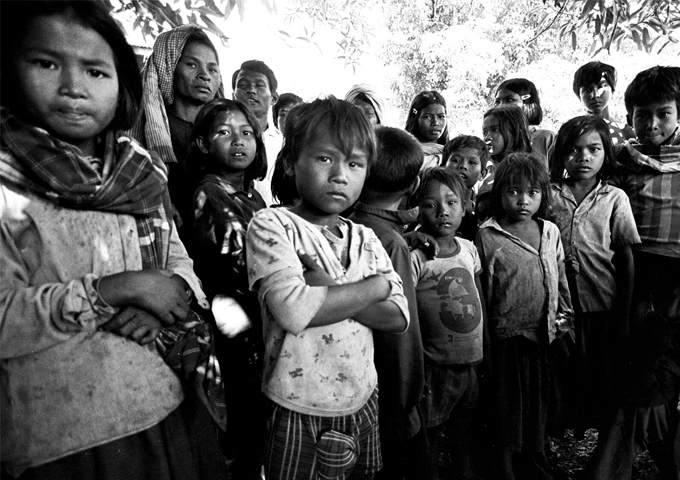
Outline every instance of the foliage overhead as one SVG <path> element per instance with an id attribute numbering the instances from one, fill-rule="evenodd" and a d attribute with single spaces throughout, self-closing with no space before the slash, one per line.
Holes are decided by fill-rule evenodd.
<path id="1" fill-rule="evenodd" d="M 577 49 L 578 39 L 591 34 L 589 56 L 594 56 L 603 50 L 609 51 L 613 45 L 620 48 L 623 41 L 627 39 L 632 40 L 641 51 L 661 53 L 671 43 L 680 43 L 680 37 L 672 35 L 680 29 L 680 3 L 676 0 L 543 0 L 546 10 L 539 32 L 552 28 L 557 28 L 561 39 L 570 40 L 573 50 Z"/>

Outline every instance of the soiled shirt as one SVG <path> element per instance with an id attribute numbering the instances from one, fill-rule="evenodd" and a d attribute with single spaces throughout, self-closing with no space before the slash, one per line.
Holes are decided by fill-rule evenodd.
<path id="1" fill-rule="evenodd" d="M 519 238 L 503 229 L 493 217 L 482 225 L 475 242 L 481 258 L 484 271 L 483 280 L 486 286 L 488 322 L 491 340 L 499 340 L 521 335 L 533 341 L 539 342 L 539 332 L 545 331 L 542 324 L 547 325 L 549 343 L 554 340 L 558 333 L 558 316 L 561 325 L 572 325 L 573 311 L 564 266 L 564 254 L 558 226 L 550 222 L 538 219 L 541 230 L 541 243 L 538 251 Z"/>
<path id="2" fill-rule="evenodd" d="M 584 312 L 607 311 L 611 309 L 616 298 L 615 268 L 612 262 L 617 249 L 640 243 L 633 215 L 628 198 L 624 192 L 618 188 L 600 182 L 578 205 L 570 188 L 562 183 L 552 185 L 554 220 L 560 230 L 566 256 L 573 255 L 579 263 L 579 273 L 575 277 L 578 293 L 579 302 Z"/>
<path id="3" fill-rule="evenodd" d="M 434 362 L 440 364 L 475 364 L 483 359 L 483 327 L 481 301 L 474 277 L 481 272 L 481 263 L 477 250 L 471 241 L 460 238 L 456 238 L 460 248 L 456 254 L 444 257 L 439 256 L 429 260 L 421 250 L 416 250 L 411 253 L 414 281 L 417 282 L 416 291 L 425 355 Z"/>
<path id="4" fill-rule="evenodd" d="M 373 332 L 375 348 L 375 361 L 380 389 L 380 406 L 386 405 L 409 417 L 409 427 L 404 429 L 402 438 L 406 439 L 418 432 L 420 425 L 417 415 L 410 415 L 424 394 L 424 357 L 409 248 L 402 235 L 406 227 L 417 219 L 418 209 L 400 210 L 385 210 L 358 201 L 354 208 L 354 212 L 348 219 L 372 229 L 379 239 L 389 256 L 395 270 L 402 280 L 404 293 L 408 301 L 410 320 L 409 328 L 402 334 L 378 331 Z"/>
<path id="5" fill-rule="evenodd" d="M 142 431 L 158 423 L 177 407 L 183 398 L 180 380 L 161 358 L 154 345 L 140 346 L 135 341 L 97 329 L 117 313 L 118 309 L 103 307 L 98 300 L 94 284 L 99 277 L 125 271 L 142 270 L 142 261 L 135 219 L 129 215 L 63 208 L 41 198 L 0 185 L 0 328 L 2 456 L 5 466 L 15 471 L 38 465 Z M 205 299 L 184 248 L 166 220 L 163 225 L 169 270 L 183 277 L 203 305 Z"/>
<path id="6" fill-rule="evenodd" d="M 311 256 L 339 284 L 357 282 L 379 272 L 389 281 L 391 290 L 388 300 L 394 303 L 408 321 L 408 305 L 404 295 L 401 280 L 393 269 L 387 254 L 373 232 L 369 229 L 344 219 L 348 227 L 348 268 L 343 266 L 319 228 L 284 208 L 269 208 L 256 213 L 248 229 L 246 245 L 248 271 L 251 289 L 257 291 L 261 303 L 265 347 L 263 391 L 273 401 L 291 410 L 310 415 L 323 416 L 347 415 L 360 410 L 370 397 L 377 384 L 377 376 L 373 359 L 374 354 L 372 330 L 350 318 L 331 325 L 308 328 L 309 324 L 326 299 L 327 287 L 313 287 L 306 284 L 303 275 L 303 267 L 296 253 L 303 252 Z"/>

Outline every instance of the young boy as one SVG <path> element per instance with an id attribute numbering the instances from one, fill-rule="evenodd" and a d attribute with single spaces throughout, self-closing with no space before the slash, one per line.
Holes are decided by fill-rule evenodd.
<path id="1" fill-rule="evenodd" d="M 425 379 L 428 392 L 422 403 L 430 443 L 430 478 L 437 479 L 441 434 L 448 429 L 455 472 L 454 478 L 478 479 L 471 467 L 472 410 L 477 404 L 478 387 L 476 365 L 482 361 L 486 318 L 480 278 L 481 260 L 473 243 L 455 236 L 465 210 L 466 187 L 459 176 L 444 168 L 433 168 L 422 173 L 420 186 L 415 195 L 419 210 L 419 221 L 424 232 L 434 237 L 439 247 L 438 255 L 430 261 L 420 249 L 411 253 L 418 309 L 425 355 Z"/>
<path id="2" fill-rule="evenodd" d="M 268 161 L 267 174 L 263 180 L 255 182 L 255 187 L 262 196 L 267 206 L 272 205 L 271 181 L 277 156 L 281 148 L 282 138 L 280 131 L 269 124 L 269 115 L 270 107 L 278 102 L 277 88 L 278 84 L 275 74 L 265 63 L 259 60 L 249 60 L 242 63 L 239 69 L 232 74 L 232 82 L 233 98 L 244 104 L 257 119 L 261 129 Z"/>
<path id="3" fill-rule="evenodd" d="M 405 332 L 409 323 L 408 307 L 401 281 L 379 241 L 371 230 L 338 216 L 358 199 L 369 167 L 375 160 L 375 133 L 362 112 L 350 104 L 330 97 L 296 107 L 297 114 L 289 118 L 288 133 L 281 155 L 288 175 L 294 176 L 301 200 L 293 207 L 262 210 L 254 217 L 248 230 L 246 243 L 250 285 L 258 294 L 262 309 L 265 344 L 263 391 L 271 402 L 265 465 L 267 480 L 284 479 L 343 478 L 352 474 L 371 476 L 382 467 L 377 417 L 378 411 L 377 375 L 374 363 L 373 329 L 395 332 Z"/>
<path id="4" fill-rule="evenodd" d="M 633 247 L 635 275 L 631 314 L 631 326 L 632 352 L 642 352 L 642 360 L 661 355 L 660 347 L 645 341 L 648 332 L 659 329 L 660 323 L 654 321 L 654 312 L 661 312 L 671 303 L 677 304 L 677 295 L 680 290 L 680 180 L 680 138 L 678 118 L 680 107 L 680 67 L 657 66 L 639 73 L 626 90 L 625 99 L 628 121 L 633 127 L 638 140 L 624 144 L 616 158 L 621 165 L 619 185 L 629 196 L 637 227 L 642 243 Z M 634 441 L 644 440 L 661 471 L 673 462 L 672 444 L 678 423 L 677 407 L 680 376 L 675 368 L 659 368 L 655 374 L 655 389 L 639 380 L 645 376 L 640 366 L 643 362 L 634 356 L 633 370 L 626 384 L 621 407 L 612 425 L 604 431 L 598 446 L 599 455 L 594 460 L 596 478 L 628 478 L 637 452 Z M 647 424 L 663 426 L 645 431 Z M 664 395 L 653 395 L 659 388 Z"/>
<path id="5" fill-rule="evenodd" d="M 613 66 L 597 61 L 593 61 L 582 66 L 574 73 L 573 91 L 579 98 L 589 114 L 603 119 L 608 124 L 613 145 L 620 145 L 626 140 L 635 138 L 635 132 L 627 125 L 622 124 L 611 119 L 609 111 L 609 104 L 616 87 L 616 81 L 617 77 L 616 70 Z"/>
<path id="6" fill-rule="evenodd" d="M 421 479 L 428 449 L 426 433 L 422 425 L 419 404 L 424 392 L 423 349 L 417 310 L 409 248 L 402 235 L 405 226 L 417 220 L 417 208 L 399 211 L 399 205 L 415 191 L 419 183 L 418 174 L 423 162 L 423 151 L 417 139 L 403 130 L 389 127 L 380 127 L 376 130 L 377 146 L 377 158 L 370 172 L 350 220 L 372 229 L 389 255 L 395 270 L 403 281 L 405 295 L 409 303 L 410 325 L 406 332 L 401 335 L 375 331 L 373 336 L 375 345 L 375 360 L 381 392 L 379 404 L 380 408 L 379 423 L 384 466 L 376 478 L 392 479 L 396 478 Z"/>
<path id="7" fill-rule="evenodd" d="M 272 106 L 272 113 L 274 124 L 283 135 L 286 118 L 291 108 L 303 102 L 302 98 L 295 94 L 291 93 L 282 93 L 279 97 L 277 102 Z"/>
<path id="8" fill-rule="evenodd" d="M 467 187 L 466 198 L 466 210 L 459 229 L 460 236 L 473 242 L 479 229 L 475 209 L 478 182 L 486 176 L 489 157 L 487 146 L 483 140 L 475 136 L 461 135 L 451 140 L 445 145 L 443 153 L 443 166 L 459 175 Z"/>

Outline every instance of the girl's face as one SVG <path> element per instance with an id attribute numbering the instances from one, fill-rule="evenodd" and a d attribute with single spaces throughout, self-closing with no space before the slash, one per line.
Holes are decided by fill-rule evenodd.
<path id="1" fill-rule="evenodd" d="M 513 185 L 508 185 L 502 189 L 502 207 L 508 220 L 513 223 L 521 223 L 530 221 L 540 207 L 542 199 L 542 192 L 540 187 L 535 185 L 530 185 L 528 182 L 521 186 Z"/>
<path id="2" fill-rule="evenodd" d="M 419 221 L 424 231 L 436 238 L 454 236 L 460 225 L 464 214 L 464 201 L 446 185 L 436 181 L 432 181 L 427 186 L 426 190 L 423 194 L 419 203 Z"/>
<path id="3" fill-rule="evenodd" d="M 95 155 L 96 138 L 114 119 L 119 97 L 119 82 L 112 49 L 102 36 L 92 29 L 81 25 L 67 16 L 54 15 L 37 17 L 30 21 L 24 35 L 18 43 L 18 51 L 14 52 L 18 94 L 25 109 L 19 114 L 31 123 L 44 129 L 56 137 L 80 148 L 85 155 Z"/>
<path id="4" fill-rule="evenodd" d="M 363 100 L 357 97 L 352 103 L 363 111 L 363 112 L 368 119 L 372 126 L 376 126 L 379 124 L 378 119 L 376 112 L 374 108 L 370 103 Z"/>
<path id="5" fill-rule="evenodd" d="M 595 115 L 599 115 L 607 108 L 612 96 L 612 89 L 607 80 L 603 78 L 598 83 L 594 83 L 589 85 L 585 85 L 579 88 L 579 96 L 583 104 L 589 112 Z"/>
<path id="6" fill-rule="evenodd" d="M 565 168 L 569 175 L 569 177 L 575 181 L 581 181 L 594 180 L 602 167 L 605 157 L 602 140 L 598 132 L 594 131 L 590 131 L 581 135 L 575 143 L 565 162 Z"/>
<path id="7" fill-rule="evenodd" d="M 446 127 L 447 122 L 446 115 L 446 111 L 443 105 L 437 104 L 430 104 L 421 110 L 418 117 L 417 124 L 417 128 L 419 133 L 418 137 L 421 142 L 426 143 L 435 143 L 442 135 Z"/>
<path id="8" fill-rule="evenodd" d="M 205 153 L 209 154 L 221 173 L 231 174 L 241 172 L 247 168 L 254 160 L 257 150 L 257 145 L 254 130 L 247 120 L 246 116 L 240 110 L 224 110 L 219 113 L 212 124 L 205 139 L 199 138 L 198 147 Z"/>
<path id="9" fill-rule="evenodd" d="M 324 132 L 307 142 L 292 166 L 287 169 L 287 174 L 294 174 L 296 184 L 301 200 L 295 210 L 297 214 L 314 224 L 334 227 L 339 214 L 351 206 L 359 197 L 367 174 L 368 160 L 366 152 L 356 148 L 347 156 L 339 147 L 329 133 Z"/>
<path id="10" fill-rule="evenodd" d="M 511 106 L 522 107 L 523 101 L 520 95 L 510 90 L 504 88 L 497 91 L 494 104 L 496 106 L 508 105 Z"/>
<path id="11" fill-rule="evenodd" d="M 505 141 L 500 127 L 500 123 L 495 115 L 487 115 L 483 121 L 483 138 L 489 150 L 489 154 L 495 157 L 498 157 L 502 155 L 505 149 Z"/>

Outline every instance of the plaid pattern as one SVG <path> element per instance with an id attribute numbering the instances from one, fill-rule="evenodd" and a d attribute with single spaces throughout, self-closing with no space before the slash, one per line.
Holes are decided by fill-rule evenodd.
<path id="1" fill-rule="evenodd" d="M 674 138 L 666 145 L 658 147 L 645 146 L 635 142 L 624 144 L 620 159 L 624 165 L 621 188 L 628 194 L 640 237 L 643 242 L 652 242 L 680 246 L 680 131 L 676 131 Z M 633 161 L 628 161 L 627 155 Z"/>
<path id="2" fill-rule="evenodd" d="M 376 472 L 382 468 L 382 457 L 380 447 L 378 421 L 378 390 L 376 389 L 367 402 L 358 412 L 349 415 L 336 417 L 324 417 L 308 415 L 296 412 L 271 402 L 273 409 L 268 422 L 268 434 L 265 465 L 265 477 L 269 480 L 305 480 L 330 479 L 343 480 L 350 477 L 352 473 L 367 474 Z"/>
<path id="3" fill-rule="evenodd" d="M 129 133 L 151 152 L 156 152 L 165 163 L 177 163 L 172 145 L 166 107 L 174 103 L 174 72 L 188 38 L 194 33 L 202 29 L 196 25 L 190 24 L 181 26 L 159 35 L 156 40 L 152 54 L 149 58 L 142 72 L 144 86 L 142 103 L 143 109 L 137 121 Z M 215 98 L 224 98 L 224 88 L 221 81 Z"/>
<path id="4" fill-rule="evenodd" d="M 165 213 L 169 204 L 166 187 L 167 181 L 162 164 L 155 165 L 150 155 L 135 142 L 122 135 L 115 141 L 113 132 L 108 132 L 105 138 L 105 152 L 101 175 L 77 147 L 53 137 L 43 130 L 26 124 L 12 115 L 8 109 L 0 107 L 0 180 L 21 190 L 29 191 L 54 203 L 68 208 L 101 211 L 131 215 L 136 219 L 143 269 L 164 269 L 167 259 L 167 237 L 170 226 Z M 224 428 L 226 424 L 226 409 L 224 403 L 224 388 L 216 362 L 210 328 L 193 310 L 187 319 L 163 328 L 155 343 L 167 363 L 183 378 L 198 388 L 198 393 L 219 425 Z"/>

